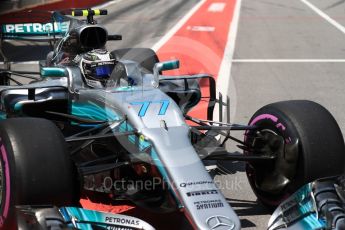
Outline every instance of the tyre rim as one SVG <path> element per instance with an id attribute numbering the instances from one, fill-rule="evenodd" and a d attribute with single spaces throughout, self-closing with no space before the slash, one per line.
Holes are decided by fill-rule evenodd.
<path id="1" fill-rule="evenodd" d="M 260 189 L 260 183 L 257 182 L 265 180 L 264 178 L 266 177 L 269 171 L 271 171 L 269 168 L 271 167 L 266 167 L 266 170 L 265 170 L 259 174 L 256 172 L 258 171 L 256 166 L 251 164 L 249 166 L 251 169 L 251 176 L 253 180 L 256 185 L 256 187 Z M 264 136 L 266 132 L 267 133 L 272 134 L 276 136 L 280 136 L 274 131 L 269 129 L 264 129 L 259 131 L 262 136 Z M 257 138 L 256 140 L 255 138 L 252 144 L 252 146 L 255 150 L 255 144 L 261 144 L 257 142 Z M 256 132 L 255 136 L 259 135 Z"/>
<path id="2" fill-rule="evenodd" d="M 293 177 L 291 170 L 280 170 L 282 164 L 285 164 L 285 156 L 286 154 L 290 155 L 296 153 L 296 147 L 298 150 L 298 141 L 295 143 L 286 140 L 283 136 L 279 134 L 275 131 L 270 129 L 262 129 L 259 133 L 263 136 L 268 135 L 267 134 L 276 136 L 278 141 L 280 141 L 278 148 L 274 142 L 269 143 L 265 139 L 266 143 L 262 143 L 258 142 L 254 139 L 251 145 L 255 150 L 255 145 L 259 145 L 257 148 L 259 149 L 261 148 L 276 154 L 277 158 L 271 166 L 267 166 L 263 167 L 259 165 L 248 165 L 247 169 L 249 174 L 250 180 L 258 190 L 260 194 L 271 197 L 270 200 L 274 197 L 279 201 L 285 197 L 286 193 L 286 188 L 291 181 L 289 180 Z M 267 184 L 263 187 L 262 187 L 264 180 Z M 256 138 L 259 134 L 255 134 Z M 280 137 L 283 140 L 279 140 Z M 281 146 L 282 143 L 285 146 Z M 264 146 L 259 146 L 262 144 Z M 271 188 L 271 190 L 266 188 Z M 294 166 L 291 167 L 295 168 Z M 268 148 L 266 146 L 267 144 Z"/>
<path id="3" fill-rule="evenodd" d="M 261 189 L 258 183 L 258 181 L 263 181 L 265 176 L 269 170 L 268 169 L 269 167 L 266 168 L 265 172 L 260 172 L 262 173 L 258 174 L 257 166 L 248 163 L 246 168 L 248 178 L 251 185 L 255 194 L 263 201 L 267 204 L 274 206 L 278 205 L 281 201 L 285 199 L 285 196 L 281 197 L 275 197 Z M 259 131 L 262 133 L 260 134 L 269 133 L 275 135 L 279 135 L 274 131 L 270 129 L 263 129 Z M 251 144 L 252 148 L 253 147 L 257 144 L 259 144 L 255 138 Z M 255 136 L 257 136 L 257 133 L 255 133 Z"/>

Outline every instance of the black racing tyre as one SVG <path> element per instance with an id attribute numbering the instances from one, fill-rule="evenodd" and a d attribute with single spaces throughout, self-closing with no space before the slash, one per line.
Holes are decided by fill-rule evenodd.
<path id="1" fill-rule="evenodd" d="M 115 50 L 111 52 L 117 60 L 130 60 L 138 62 L 142 67 L 150 73 L 153 73 L 153 68 L 155 64 L 159 62 L 159 59 L 156 53 L 152 49 L 144 48 L 124 48 L 126 49 L 121 49 Z"/>
<path id="2" fill-rule="evenodd" d="M 340 129 L 332 114 L 316 102 L 301 100 L 279 102 L 267 105 L 257 111 L 250 120 L 249 125 L 257 126 L 257 131 L 247 131 L 245 135 L 245 144 L 250 147 L 245 151 L 245 154 L 270 154 L 275 153 L 277 159 L 271 162 L 259 162 L 247 164 L 246 171 L 249 182 L 254 192 L 260 201 L 265 205 L 272 208 L 278 205 L 300 187 L 305 184 L 320 178 L 342 174 L 344 172 L 345 158 L 345 153 L 344 140 Z"/>
<path id="3" fill-rule="evenodd" d="M 14 118 L 1 121 L 0 126 L 0 194 L 0 229 L 12 229 L 14 222 L 15 205 L 46 205 L 46 204 L 59 206 L 76 204 L 79 188 L 76 181 L 76 170 L 69 156 L 64 138 L 59 129 L 50 121 L 44 119 L 34 118 Z"/>

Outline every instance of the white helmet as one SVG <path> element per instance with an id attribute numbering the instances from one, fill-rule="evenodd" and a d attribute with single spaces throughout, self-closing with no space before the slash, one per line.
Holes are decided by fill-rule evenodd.
<path id="1" fill-rule="evenodd" d="M 94 88 L 101 88 L 106 87 L 108 80 L 109 80 L 115 65 L 116 60 L 112 57 L 111 53 L 106 50 L 102 49 L 96 49 L 86 53 L 81 56 L 80 64 L 80 68 L 85 78 L 86 84 Z"/>

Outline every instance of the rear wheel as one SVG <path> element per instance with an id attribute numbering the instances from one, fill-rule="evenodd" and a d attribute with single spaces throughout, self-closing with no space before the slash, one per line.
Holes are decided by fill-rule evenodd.
<path id="1" fill-rule="evenodd" d="M 259 127 L 257 131 L 248 131 L 246 134 L 245 142 L 249 149 L 244 153 L 249 154 L 255 154 L 274 155 L 278 158 L 271 162 L 247 164 L 246 170 L 249 181 L 253 190 L 261 202 L 268 206 L 272 207 L 276 206 L 298 189 L 302 185 L 319 178 L 342 174 L 344 170 L 345 157 L 344 159 L 345 150 L 343 137 L 339 127 L 332 115 L 323 107 L 315 102 L 307 101 L 285 101 L 267 105 L 256 112 L 248 124 Z"/>
<path id="2" fill-rule="evenodd" d="M 124 49 L 121 49 L 115 50 L 111 52 L 117 60 L 123 59 L 121 60 L 130 60 L 134 61 L 138 63 L 147 71 L 151 73 L 153 73 L 153 68 L 155 64 L 159 62 L 159 59 L 157 55 L 152 49 L 144 48 L 128 48 Z"/>
<path id="3" fill-rule="evenodd" d="M 0 122 L 0 203 L 0 229 L 10 229 L 15 221 L 15 216 L 14 205 L 33 205 L 50 204 L 60 206 L 73 204 L 77 201 L 78 187 L 76 181 L 75 169 L 70 159 L 64 138 L 58 128 L 51 122 L 47 120 L 35 118 L 15 118 L 5 120 Z"/>

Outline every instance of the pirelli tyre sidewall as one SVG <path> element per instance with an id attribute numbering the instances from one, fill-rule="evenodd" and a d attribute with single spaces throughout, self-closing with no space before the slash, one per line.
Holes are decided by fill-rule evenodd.
<path id="1" fill-rule="evenodd" d="M 283 137 L 286 144 L 297 139 L 298 139 L 298 154 L 297 163 L 294 169 L 295 171 L 293 178 L 289 178 L 290 182 L 280 194 L 272 194 L 259 190 L 256 178 L 259 176 L 272 174 L 272 165 L 267 164 L 256 167 L 248 163 L 246 169 L 247 176 L 254 192 L 260 201 L 268 207 L 273 208 L 280 204 L 284 200 L 305 184 L 320 178 L 342 174 L 344 172 L 345 152 L 344 140 L 340 128 L 331 113 L 322 106 L 312 101 L 298 100 L 293 101 L 284 101 L 271 104 L 264 106 L 253 115 L 249 122 L 250 125 L 256 126 L 261 130 L 272 132 Z M 251 146 L 250 138 L 245 138 L 245 142 Z M 252 131 L 248 131 L 245 136 L 247 137 L 253 134 Z M 245 152 L 247 155 L 252 153 Z"/>
<path id="2" fill-rule="evenodd" d="M 31 118 L 15 118 L 4 120 L 0 122 L 0 149 L 1 177 L 0 218 L 0 229 L 15 229 L 15 205 L 55 205 L 59 206 L 76 204 L 79 188 L 76 178 L 76 171 L 69 156 L 64 138 L 59 129 L 51 122 L 45 119 Z"/>

